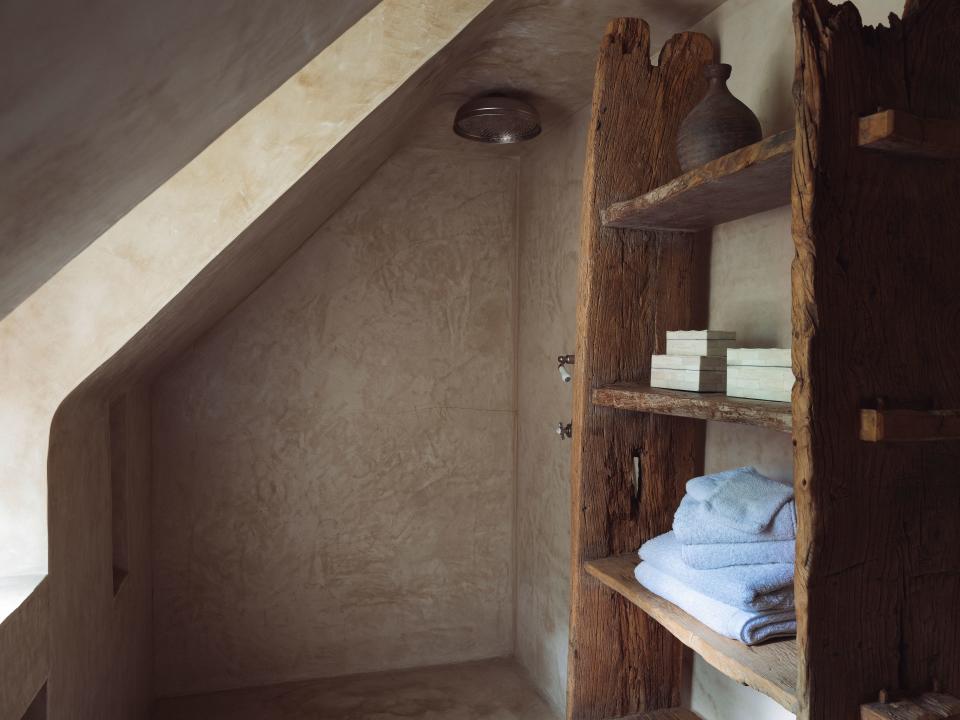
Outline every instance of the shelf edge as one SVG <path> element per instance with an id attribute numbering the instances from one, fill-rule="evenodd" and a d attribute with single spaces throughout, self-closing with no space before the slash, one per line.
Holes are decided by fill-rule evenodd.
<path id="1" fill-rule="evenodd" d="M 636 606 L 721 673 L 739 683 L 748 685 L 795 714 L 799 705 L 796 686 L 786 687 L 775 680 L 762 674 L 730 653 L 724 653 L 717 645 L 729 643 L 736 645 L 740 644 L 719 635 L 671 603 L 649 592 L 633 578 L 632 569 L 627 579 L 626 567 L 638 561 L 633 553 L 586 562 L 583 569 L 606 587 L 614 591 Z M 769 647 L 775 643 L 791 643 L 796 647 L 796 640 L 781 640 L 761 647 Z M 753 648 L 743 645 L 741 651 L 754 652 Z"/>
<path id="2" fill-rule="evenodd" d="M 654 388 L 644 385 L 627 383 L 596 387 L 592 392 L 592 402 L 597 405 L 631 411 L 747 425 L 791 433 L 793 425 L 791 407 L 789 403 L 738 398 L 716 393 L 697 393 Z"/>

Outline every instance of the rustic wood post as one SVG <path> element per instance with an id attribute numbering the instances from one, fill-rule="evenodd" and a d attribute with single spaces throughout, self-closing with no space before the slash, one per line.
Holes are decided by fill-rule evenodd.
<path id="1" fill-rule="evenodd" d="M 793 224 L 797 252 L 793 270 L 795 480 L 799 522 L 797 580 L 800 662 L 798 691 L 800 720 L 856 720 L 859 703 L 871 701 L 882 687 L 910 692 L 928 689 L 938 677 L 946 693 L 960 694 L 960 446 L 957 442 L 884 444 L 862 442 L 858 436 L 860 411 L 871 398 L 886 397 L 888 406 L 960 409 L 960 248 L 960 164 L 954 161 L 909 158 L 856 147 L 858 118 L 886 107 L 921 117 L 960 121 L 960 4 L 954 0 L 911 0 L 901 20 L 891 17 L 891 27 L 865 28 L 853 4 L 835 6 L 826 0 L 795 0 L 797 136 L 794 166 Z"/>
<path id="2" fill-rule="evenodd" d="M 664 46 L 656 68 L 650 63 L 649 28 L 641 19 L 620 19 L 610 23 L 599 53 L 586 159 L 579 272 L 577 371 L 575 376 L 572 466 L 572 597 L 567 718 L 574 720 L 601 720 L 679 705 L 681 677 L 688 654 L 680 643 L 643 612 L 584 572 L 583 561 L 636 550 L 642 541 L 668 530 L 685 482 L 702 467 L 703 421 L 635 413 L 591 405 L 590 392 L 597 384 L 648 379 L 651 354 L 664 351 L 666 330 L 705 327 L 709 233 L 684 234 L 603 228 L 599 217 L 601 209 L 656 187 L 680 173 L 673 148 L 678 125 L 706 90 L 700 68 L 714 59 L 710 39 L 694 32 L 676 35 Z M 639 498 L 634 495 L 634 454 L 640 458 Z"/>

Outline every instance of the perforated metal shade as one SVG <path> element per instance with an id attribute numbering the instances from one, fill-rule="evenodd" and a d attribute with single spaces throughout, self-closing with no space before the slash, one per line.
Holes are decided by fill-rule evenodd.
<path id="1" fill-rule="evenodd" d="M 464 138 L 480 142 L 503 144 L 520 142 L 531 139 L 540 134 L 541 130 L 539 114 L 534 107 L 517 99 L 501 96 L 488 96 L 471 100 L 463 105 L 457 112 L 454 123 L 454 132 Z"/>

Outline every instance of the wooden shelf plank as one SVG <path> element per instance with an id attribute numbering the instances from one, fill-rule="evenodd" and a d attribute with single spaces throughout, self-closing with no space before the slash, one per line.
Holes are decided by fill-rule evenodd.
<path id="1" fill-rule="evenodd" d="M 738 398 L 716 393 L 702 393 L 653 388 L 643 384 L 621 383 L 593 389 L 592 400 L 594 404 L 628 410 L 708 420 L 712 420 L 745 424 L 788 432 L 792 431 L 791 403 Z"/>
<path id="2" fill-rule="evenodd" d="M 885 110 L 860 119 L 858 141 L 859 147 L 902 155 L 932 159 L 960 159 L 960 122 L 936 119 L 924 119 L 898 110 Z"/>
<path id="3" fill-rule="evenodd" d="M 947 719 L 960 717 L 960 699 L 947 695 L 936 693 L 927 693 L 917 698 L 901 700 L 894 702 L 880 702 L 861 705 L 861 720 L 933 720 L 938 717 Z"/>
<path id="4" fill-rule="evenodd" d="M 788 130 L 742 148 L 686 173 L 638 197 L 617 203 L 603 210 L 600 217 L 606 227 L 687 232 L 695 232 L 790 203 L 790 182 L 795 131 Z M 960 159 L 960 122 L 918 117 L 898 110 L 885 110 L 859 119 L 858 142 L 860 147 L 894 154 L 932 159 Z"/>
<path id="5" fill-rule="evenodd" d="M 794 130 L 789 130 L 740 149 L 686 173 L 643 195 L 608 207 L 601 214 L 603 224 L 608 227 L 695 232 L 723 223 L 789 204 Z"/>
<path id="6" fill-rule="evenodd" d="M 860 416 L 860 439 L 869 442 L 906 442 L 955 440 L 960 438 L 960 410 L 894 410 L 862 409 Z"/>
<path id="7" fill-rule="evenodd" d="M 674 605 L 648 591 L 636 581 L 633 571 L 639 560 L 634 552 L 585 563 L 585 570 L 607 587 L 615 591 L 640 608 L 716 669 L 737 682 L 751 686 L 793 712 L 797 710 L 798 653 L 796 639 L 782 640 L 752 647 L 719 635 Z"/>
<path id="8" fill-rule="evenodd" d="M 699 716 L 690 710 L 681 708 L 674 708 L 672 709 L 660 710 L 618 718 L 617 720 L 701 720 Z"/>

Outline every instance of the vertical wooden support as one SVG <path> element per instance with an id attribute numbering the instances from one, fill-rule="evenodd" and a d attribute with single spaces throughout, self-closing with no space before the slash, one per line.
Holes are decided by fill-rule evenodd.
<path id="1" fill-rule="evenodd" d="M 703 421 L 626 412 L 590 404 L 592 387 L 616 381 L 638 381 L 648 378 L 651 354 L 664 351 L 666 330 L 705 327 L 709 233 L 689 234 L 609 229 L 600 225 L 600 209 L 654 188 L 680 173 L 673 150 L 677 126 L 706 90 L 700 69 L 714 58 L 710 39 L 694 32 L 676 35 L 664 46 L 656 68 L 650 63 L 649 28 L 641 19 L 620 19 L 610 23 L 599 54 L 585 168 L 579 275 L 577 370 L 575 374 L 572 473 L 572 596 L 568 698 L 568 719 L 597 720 L 679 705 L 685 650 L 667 631 L 583 571 L 583 561 L 637 549 L 642 541 L 668 530 L 686 480 L 702 467 Z M 634 495 L 634 454 L 640 458 L 639 498 Z"/>
<path id="2" fill-rule="evenodd" d="M 917 444 L 870 444 L 858 439 L 859 411 L 867 400 L 885 396 L 888 408 L 925 402 L 932 409 L 960 407 L 960 254 L 956 242 L 960 229 L 960 163 L 906 158 L 856 148 L 857 118 L 887 107 L 921 117 L 960 120 L 960 4 L 954 0 L 910 0 L 902 21 L 892 16 L 890 27 L 864 28 L 853 3 L 835 6 L 826 0 L 795 0 L 797 136 L 794 164 L 793 221 L 797 252 L 793 267 L 795 479 L 799 520 L 797 582 L 800 658 L 800 720 L 856 720 L 859 703 L 872 700 L 881 688 L 922 691 L 938 680 L 945 692 L 960 694 L 960 447 L 956 442 Z"/>

